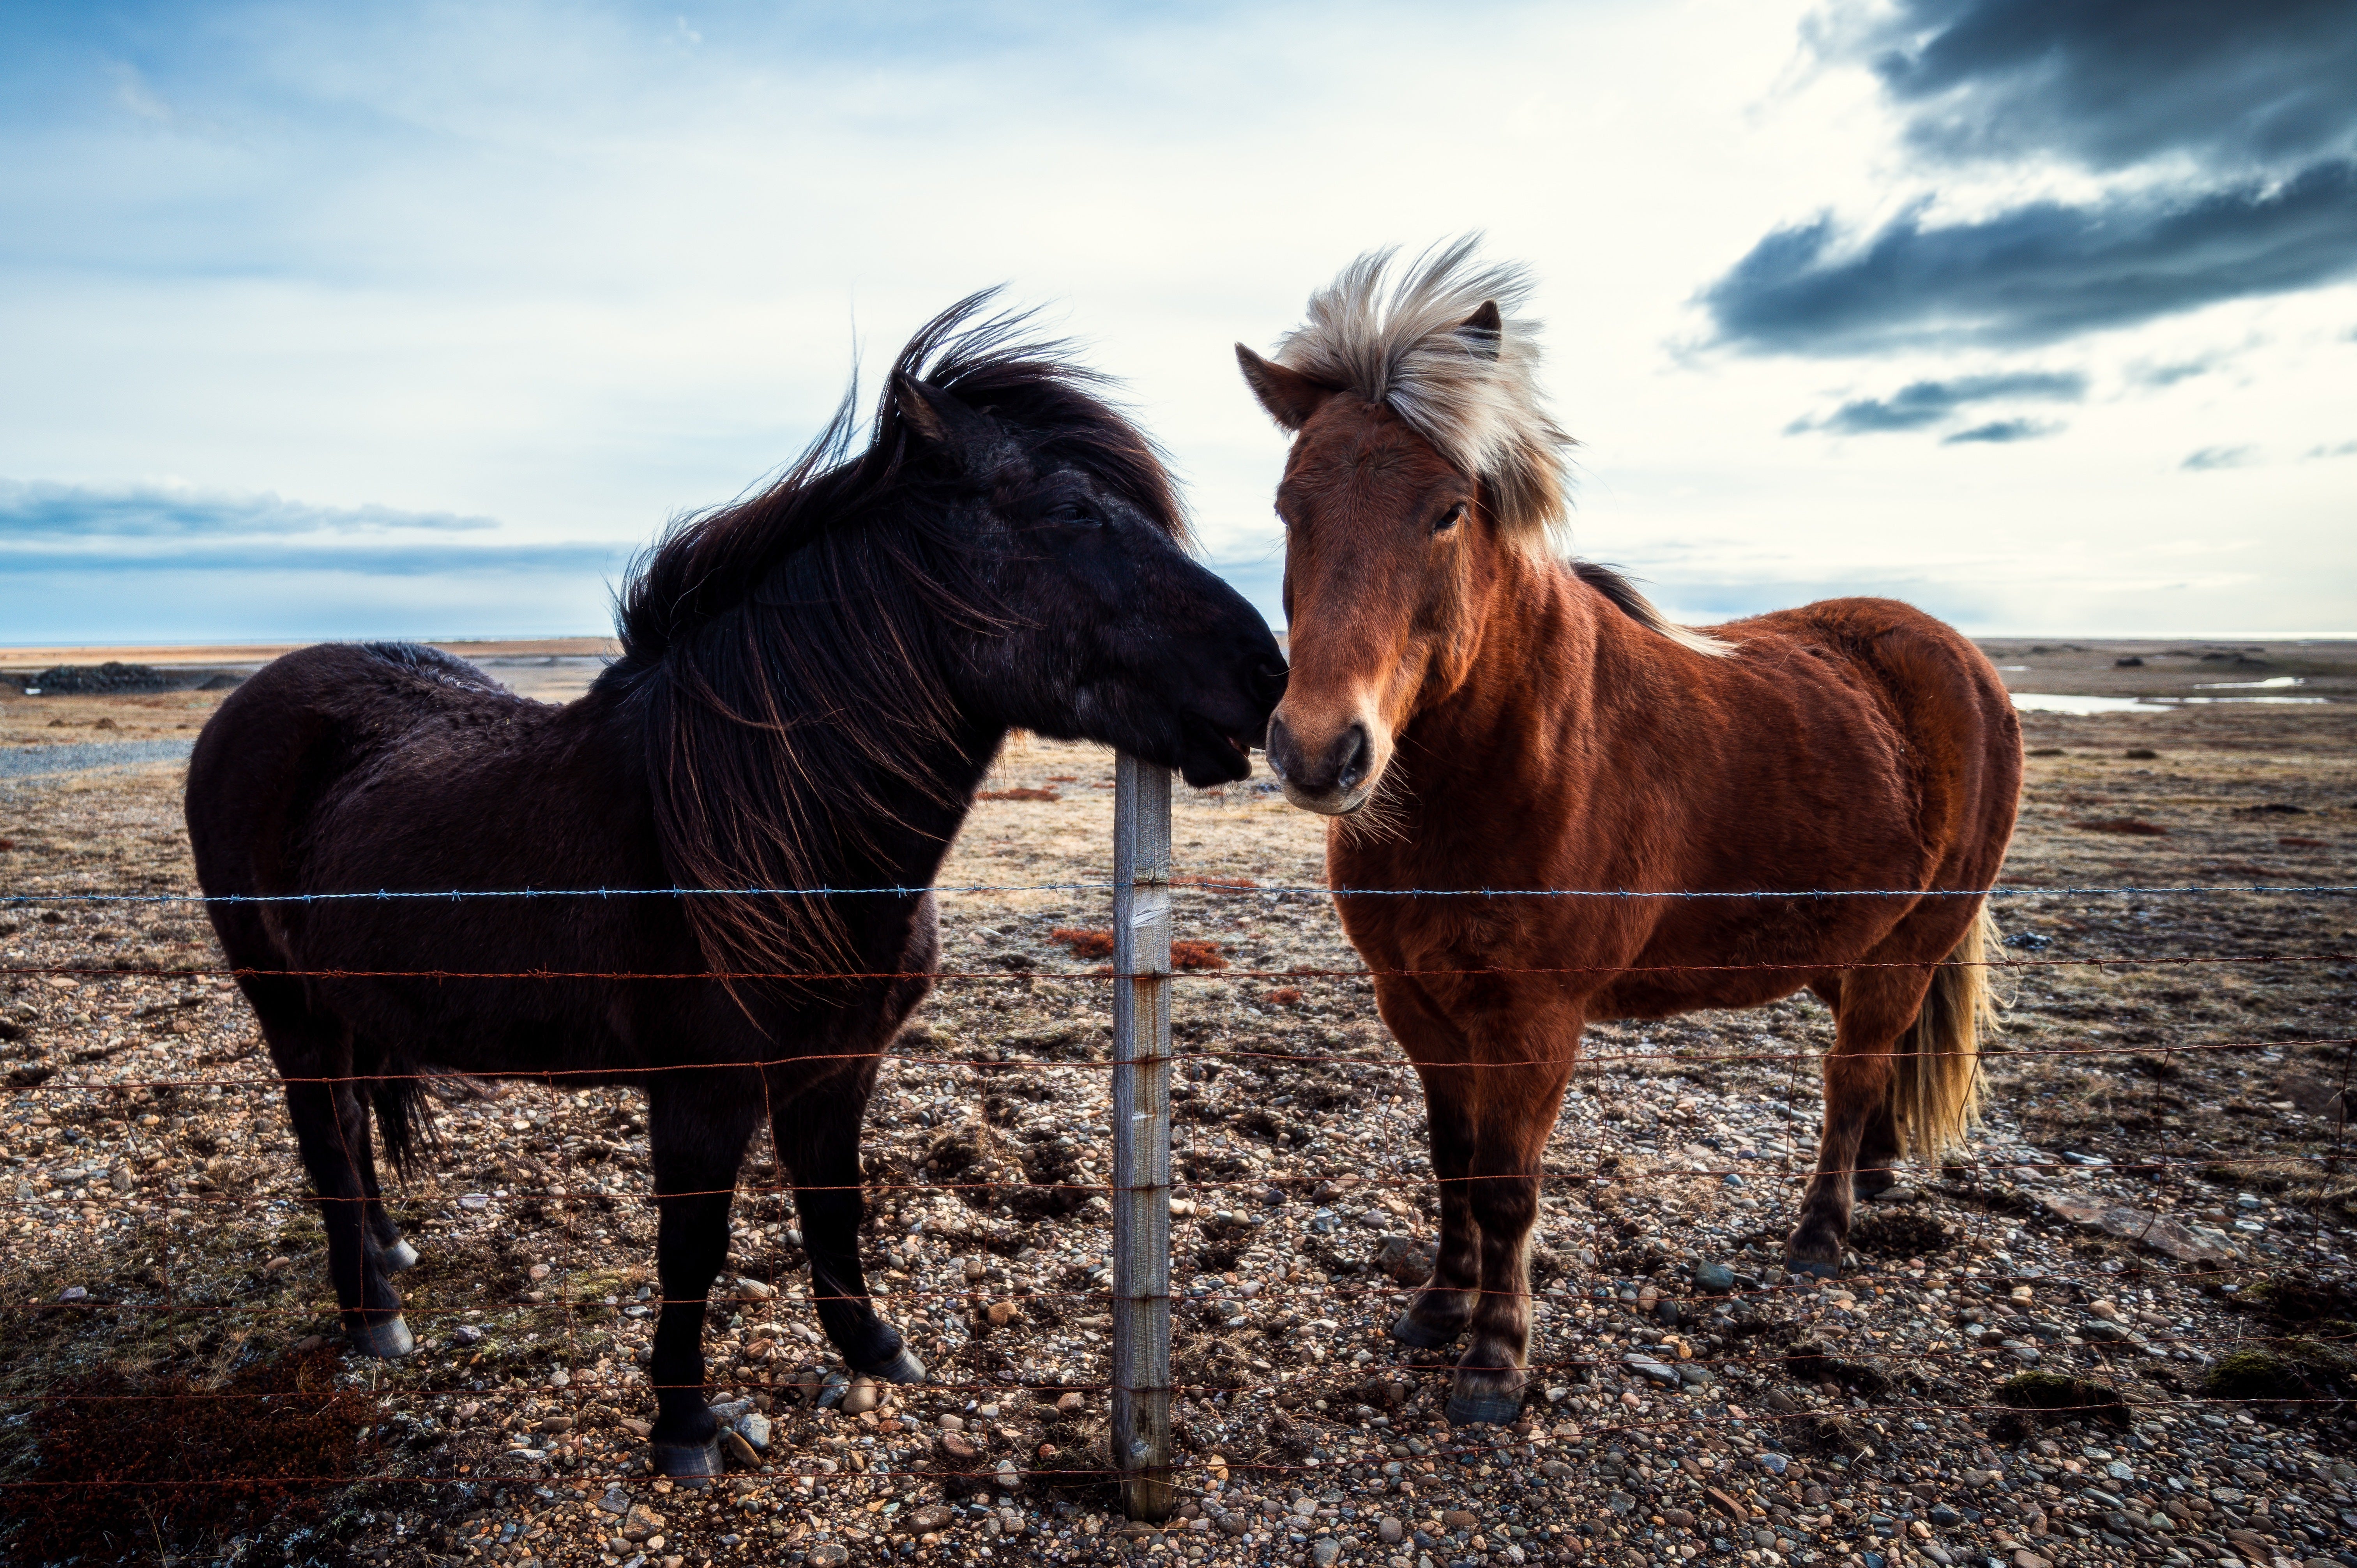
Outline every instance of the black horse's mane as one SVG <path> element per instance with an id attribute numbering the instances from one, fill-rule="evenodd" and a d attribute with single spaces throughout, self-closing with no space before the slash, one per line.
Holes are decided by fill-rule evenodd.
<path id="1" fill-rule="evenodd" d="M 1103 378 L 1071 360 L 1067 345 L 1030 338 L 1026 315 L 984 315 L 991 290 L 962 300 L 921 328 L 895 360 L 864 449 L 854 450 L 856 383 L 817 438 L 778 478 L 747 499 L 678 521 L 633 564 L 619 599 L 619 657 L 597 684 L 640 707 L 657 824 L 669 872 L 680 886 L 808 889 L 905 818 L 910 799 L 947 805 L 960 786 L 934 771 L 959 719 L 931 652 L 943 628 L 1006 625 L 973 532 L 979 478 L 927 440 L 904 403 L 915 380 L 991 418 L 1030 456 L 1034 471 L 1080 466 L 1183 542 L 1184 519 L 1156 445 L 1103 398 Z M 687 901 L 707 962 L 733 972 L 779 974 L 853 957 L 827 899 L 741 897 Z"/>
<path id="2" fill-rule="evenodd" d="M 1017 429 L 1044 465 L 1064 460 L 1085 467 L 1184 542 L 1187 525 L 1157 446 L 1103 399 L 1104 377 L 1071 360 L 1067 343 L 1027 338 L 1028 314 L 981 315 L 996 290 L 967 296 L 926 324 L 906 345 L 888 375 L 866 446 L 855 454 L 856 381 L 811 446 L 762 490 L 729 505 L 682 518 L 632 564 L 620 599 L 618 631 L 625 652 L 616 667 L 621 678 L 661 659 L 697 628 L 744 605 L 775 567 L 797 551 L 896 512 L 941 488 L 941 469 L 924 461 L 923 444 L 903 405 L 902 378 L 920 381 Z"/>

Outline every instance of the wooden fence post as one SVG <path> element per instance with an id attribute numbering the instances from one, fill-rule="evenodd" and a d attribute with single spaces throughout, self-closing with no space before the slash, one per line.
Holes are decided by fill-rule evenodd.
<path id="1" fill-rule="evenodd" d="M 1171 1487 L 1169 1233 L 1170 1171 L 1170 771 L 1125 754 L 1117 755 L 1114 911 L 1114 1028 L 1113 1090 L 1114 1250 L 1112 1446 L 1128 1518 L 1151 1521 L 1166 1520 L 1176 1504 Z"/>

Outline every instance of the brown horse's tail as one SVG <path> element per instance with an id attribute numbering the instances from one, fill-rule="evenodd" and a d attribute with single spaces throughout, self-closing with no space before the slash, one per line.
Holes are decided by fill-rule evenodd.
<path id="1" fill-rule="evenodd" d="M 2002 955 L 1998 934 L 1991 911 L 1984 901 L 1968 929 L 1940 967 L 1915 1020 L 1898 1042 L 1890 1104 L 1903 1151 L 1927 1163 L 1959 1143 L 1977 1116 L 1980 1086 L 1979 1039 L 1996 1026 L 1989 966 Z"/>

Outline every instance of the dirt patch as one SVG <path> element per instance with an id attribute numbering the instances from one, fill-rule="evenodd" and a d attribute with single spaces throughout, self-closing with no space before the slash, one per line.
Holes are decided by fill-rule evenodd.
<path id="1" fill-rule="evenodd" d="M 337 1354 L 317 1348 L 266 1362 L 212 1387 L 180 1375 L 140 1376 L 107 1371 L 69 1380 L 34 1404 L 25 1419 L 27 1449 L 0 1495 L 0 1519 L 18 1527 L 10 1545 L 20 1561 L 31 1563 L 82 1556 L 97 1561 L 173 1554 L 237 1533 L 285 1539 L 318 1521 L 369 1459 L 361 1437 L 382 1413 L 375 1398 L 336 1383 Z"/>

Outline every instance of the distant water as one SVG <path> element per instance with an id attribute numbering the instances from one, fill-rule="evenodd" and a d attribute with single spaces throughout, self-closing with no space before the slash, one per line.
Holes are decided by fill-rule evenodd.
<path id="1" fill-rule="evenodd" d="M 0 750 L 0 781 L 187 759 L 194 749 L 192 738 L 80 743 Z"/>
<path id="2" fill-rule="evenodd" d="M 2250 704 L 2307 705 L 2326 703 L 2330 699 L 2313 696 L 2190 697 L 2135 698 L 2023 693 L 2013 693 L 2010 697 L 2018 711 L 2083 715 L 2115 713 L 2153 713 L 2169 711 L 2181 706 L 2229 703 Z"/>

